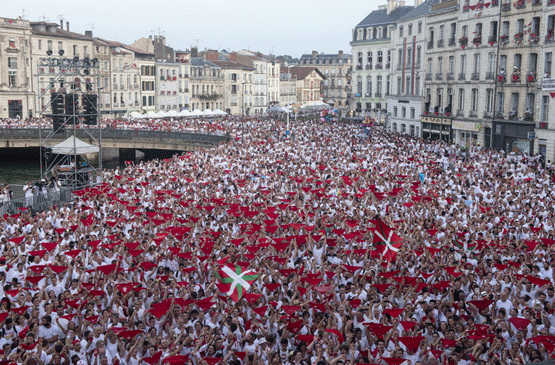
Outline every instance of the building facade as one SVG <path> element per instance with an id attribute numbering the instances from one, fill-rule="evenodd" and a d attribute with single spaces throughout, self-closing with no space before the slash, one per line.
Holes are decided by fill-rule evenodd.
<path id="1" fill-rule="evenodd" d="M 224 107 L 222 110 L 231 115 L 249 115 L 251 107 L 247 104 L 247 90 L 251 90 L 253 86 L 254 74 L 254 69 L 238 63 L 224 60 L 211 61 L 222 69 L 224 77 L 224 89 L 223 87 Z"/>
<path id="2" fill-rule="evenodd" d="M 0 44 L 2 51 L 0 54 L 0 118 L 33 117 L 36 113 L 34 103 L 32 64 L 31 39 L 31 26 L 28 21 L 19 19 L 0 18 Z"/>
<path id="3" fill-rule="evenodd" d="M 190 98 L 191 106 L 190 110 L 199 110 L 203 111 L 206 109 L 215 110 L 224 108 L 224 98 L 223 94 L 224 88 L 224 75 L 222 69 L 211 61 L 196 57 L 191 57 L 190 66 L 190 70 L 191 100 Z"/>
<path id="4" fill-rule="evenodd" d="M 156 110 L 171 111 L 169 110 L 180 111 L 178 109 L 180 102 L 179 74 L 181 70 L 180 64 L 175 62 L 169 62 L 157 61 L 156 64 L 156 99 L 155 97 Z"/>
<path id="5" fill-rule="evenodd" d="M 290 107 L 297 104 L 297 99 L 296 86 L 297 80 L 292 75 L 289 67 L 281 67 L 280 72 L 280 106 L 286 107 Z"/>
<path id="6" fill-rule="evenodd" d="M 324 80 L 326 79 L 322 72 L 315 67 L 293 67 L 289 69 L 292 79 L 296 80 L 296 103 L 299 107 L 303 107 L 323 103 L 322 89 Z"/>
<path id="7" fill-rule="evenodd" d="M 325 54 L 314 51 L 310 54 L 306 54 L 302 55 L 299 61 L 299 67 L 316 67 L 324 74 L 325 78 L 323 85 L 323 101 L 335 107 L 345 107 L 349 105 L 349 96 L 351 84 L 352 64 L 352 56 L 349 54 L 344 54 L 342 50 L 335 54 Z"/>
<path id="8" fill-rule="evenodd" d="M 386 5 L 381 5 L 378 10 L 373 11 L 366 17 L 353 29 L 351 42 L 353 62 L 352 67 L 352 80 L 351 109 L 358 117 L 367 115 L 385 121 L 385 113 L 387 109 L 387 99 L 390 93 L 394 44 L 392 40 L 392 32 L 397 28 L 397 21 L 410 12 L 414 7 L 405 5 L 405 1 L 388 0 Z"/>

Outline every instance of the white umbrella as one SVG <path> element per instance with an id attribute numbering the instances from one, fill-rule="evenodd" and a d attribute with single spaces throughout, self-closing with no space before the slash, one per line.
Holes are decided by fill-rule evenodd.
<path id="1" fill-rule="evenodd" d="M 167 112 L 166 111 L 166 116 L 169 117 L 174 117 L 178 116 L 178 114 L 175 110 L 171 110 Z"/>
<path id="2" fill-rule="evenodd" d="M 195 109 L 195 111 L 194 109 L 192 113 L 191 111 L 191 116 L 202 116 L 203 114 L 203 112 L 198 109 Z"/>
<path id="3" fill-rule="evenodd" d="M 165 117 L 167 114 L 163 111 L 161 110 L 157 113 L 155 114 L 159 117 Z"/>
<path id="4" fill-rule="evenodd" d="M 215 109 L 217 110 L 214 110 L 214 114 L 217 115 L 227 115 L 227 113 L 219 109 Z"/>
<path id="5" fill-rule="evenodd" d="M 149 118 L 155 118 L 159 117 L 158 114 L 152 111 L 150 111 L 146 113 L 146 117 Z"/>
<path id="6" fill-rule="evenodd" d="M 210 110 L 210 109 L 206 109 L 201 113 L 205 116 L 210 116 L 215 114 Z"/>
<path id="7" fill-rule="evenodd" d="M 178 116 L 182 116 L 184 117 L 191 116 L 191 112 L 188 110 L 187 109 L 180 111 L 178 114 Z"/>

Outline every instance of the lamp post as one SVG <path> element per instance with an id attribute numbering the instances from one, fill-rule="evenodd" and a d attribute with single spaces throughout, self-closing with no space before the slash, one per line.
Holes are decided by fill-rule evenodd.
<path id="1" fill-rule="evenodd" d="M 241 142 L 243 143 L 244 125 L 244 92 L 245 83 L 243 83 L 241 84 L 242 90 L 242 103 L 241 107 L 242 111 L 241 122 Z"/>

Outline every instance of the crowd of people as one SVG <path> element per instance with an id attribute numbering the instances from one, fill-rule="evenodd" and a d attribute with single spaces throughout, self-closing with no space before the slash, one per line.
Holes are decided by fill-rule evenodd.
<path id="1" fill-rule="evenodd" d="M 463 153 L 458 146 L 392 133 L 370 125 L 308 121 L 294 122 L 288 135 L 284 121 L 227 119 L 220 122 L 233 137 L 230 142 L 208 150 L 183 153 L 170 159 L 144 162 L 104 172 L 101 185 L 74 192 L 74 202 L 35 214 L 28 209 L 1 217 L 0 298 L 1 364 L 143 365 L 180 364 L 280 365 L 429 364 L 498 365 L 521 364 L 550 359 L 555 348 L 554 279 L 555 272 L 553 192 L 551 167 L 543 168 L 538 158 L 473 147 Z M 226 267 L 255 271 L 259 276 L 236 302 L 223 290 L 216 273 Z"/>
<path id="2" fill-rule="evenodd" d="M 140 131 L 144 130 L 153 131 L 176 132 L 188 132 L 214 134 L 221 135 L 225 134 L 225 127 L 218 122 L 222 117 L 208 118 L 180 117 L 179 118 L 167 117 L 162 118 L 143 118 L 139 119 L 133 118 L 105 119 L 101 119 L 101 125 L 103 129 L 121 130 L 135 130 Z M 52 128 L 52 122 L 50 118 L 37 117 L 35 118 L 20 118 L 0 119 L 0 130 L 4 128 L 12 129 L 25 128 L 39 128 L 47 129 Z M 75 128 L 97 128 L 97 126 L 86 125 L 79 123 Z M 73 125 L 65 127 L 67 129 L 73 129 Z"/>

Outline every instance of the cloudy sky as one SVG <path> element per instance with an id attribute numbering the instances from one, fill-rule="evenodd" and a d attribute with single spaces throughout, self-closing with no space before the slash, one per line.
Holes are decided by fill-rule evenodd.
<path id="1" fill-rule="evenodd" d="M 177 49 L 186 49 L 198 44 L 199 49 L 209 48 L 238 50 L 247 49 L 278 55 L 289 54 L 295 57 L 313 51 L 335 53 L 339 50 L 350 53 L 349 42 L 352 28 L 371 11 L 376 9 L 384 0 L 286 0 L 280 1 L 258 0 L 72 0 L 4 0 L 3 17 L 18 17 L 23 13 L 26 19 L 33 21 L 44 19 L 59 23 L 60 17 L 70 22 L 70 30 L 80 33 L 92 28 L 96 36 L 127 43 L 131 43 L 143 36 L 162 34 L 166 36 L 168 44 Z"/>

